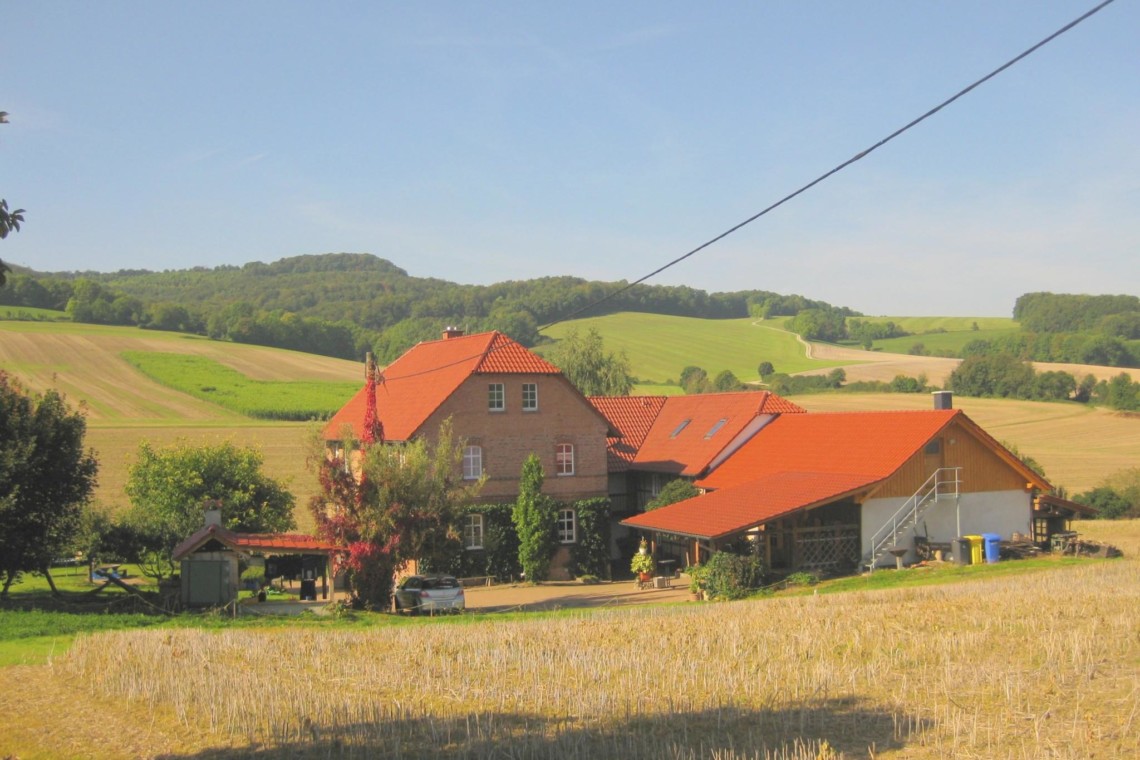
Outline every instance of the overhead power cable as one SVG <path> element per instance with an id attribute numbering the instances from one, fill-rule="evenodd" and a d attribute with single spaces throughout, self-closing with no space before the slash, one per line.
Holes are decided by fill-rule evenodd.
<path id="1" fill-rule="evenodd" d="M 661 273 L 720 241 L 850 166 L 919 124 L 1044 46 L 1111 4 L 1114 0 L 1105 0 L 1088 11 L 924 113 L 867 148 L 758 212 L 673 260 L 632 282 L 558 319 L 536 328 L 541 332 L 555 325 L 565 322 L 606 302 Z M 420 371 L 397 377 L 385 378 L 389 381 L 408 379 L 473 360 L 483 353 L 460 359 L 440 367 Z M 497 350 L 493 345 L 486 353 Z"/>
<path id="2" fill-rule="evenodd" d="M 1105 0 L 1099 4 L 1016 56 L 887 136 L 760 211 L 680 256 L 636 280 L 621 287 L 609 294 L 560 318 L 538 328 L 539 332 L 562 322 L 568 321 L 606 302 L 661 273 L 720 241 L 850 166 L 919 124 L 1052 41 L 1111 4 L 1115 0 Z"/>

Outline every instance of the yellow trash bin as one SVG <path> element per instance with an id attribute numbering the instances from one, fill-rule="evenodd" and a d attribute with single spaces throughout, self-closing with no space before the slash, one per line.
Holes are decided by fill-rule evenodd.
<path id="1" fill-rule="evenodd" d="M 984 538 L 980 535 L 967 535 L 962 537 L 967 539 L 970 543 L 971 564 L 981 564 L 985 562 L 984 553 Z"/>

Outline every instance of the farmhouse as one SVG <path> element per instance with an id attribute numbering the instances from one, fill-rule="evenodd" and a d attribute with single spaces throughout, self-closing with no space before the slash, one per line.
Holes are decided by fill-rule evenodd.
<path id="1" fill-rule="evenodd" d="M 841 572 L 894 563 L 893 548 L 913 561 L 915 538 L 945 544 L 962 535 L 993 533 L 1009 538 L 1014 532 L 1030 534 L 1034 527 L 1035 495 L 1049 491 L 1051 486 L 959 410 L 944 408 L 927 411 L 779 414 L 716 466 L 695 481 L 705 494 L 623 520 L 624 525 L 654 534 L 666 553 L 678 553 L 691 562 L 702 562 L 711 552 L 729 545 L 749 545 L 762 553 L 768 567 L 788 571 L 805 569 Z"/>
<path id="2" fill-rule="evenodd" d="M 376 415 L 386 442 L 402 442 L 417 438 L 433 439 L 441 424 L 450 417 L 455 437 L 465 441 L 462 478 L 472 480 L 488 476 L 480 497 L 488 501 L 512 501 L 518 496 L 518 482 L 524 460 L 533 452 L 538 455 L 548 476 L 544 491 L 554 498 L 566 501 L 607 495 L 606 437 L 611 431 L 607 420 L 553 365 L 498 331 L 467 336 L 457 328 L 447 328 L 441 340 L 419 343 L 385 368 L 376 385 Z M 357 393 L 324 427 L 324 438 L 333 456 L 344 456 L 343 443 L 364 441 L 367 398 L 367 388 Z"/>
<path id="3" fill-rule="evenodd" d="M 532 452 L 538 456 L 546 476 L 543 493 L 561 503 L 558 516 L 558 550 L 552 560 L 551 578 L 566 578 L 571 557 L 570 548 L 579 542 L 579 518 L 574 503 L 606 496 L 608 475 L 606 440 L 614 431 L 607 420 L 564 376 L 560 370 L 499 331 L 468 335 L 455 328 L 447 328 L 441 340 L 419 343 L 380 372 L 329 421 L 323 432 L 329 455 L 351 462 L 351 453 L 346 451 L 371 434 L 387 442 L 402 442 L 418 438 L 434 440 L 441 424 L 450 418 L 454 435 L 463 442 L 462 479 L 473 481 L 486 476 L 479 498 L 484 503 L 508 503 L 517 500 L 523 463 Z M 465 549 L 476 552 L 484 550 L 485 515 L 472 511 L 463 529 Z M 370 412 L 369 393 L 374 393 L 374 406 Z"/>

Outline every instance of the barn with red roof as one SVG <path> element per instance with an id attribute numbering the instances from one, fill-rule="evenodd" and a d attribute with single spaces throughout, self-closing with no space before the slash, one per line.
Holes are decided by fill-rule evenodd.
<path id="1" fill-rule="evenodd" d="M 762 552 L 770 568 L 844 571 L 867 565 L 894 563 L 893 549 L 913 560 L 916 538 L 942 545 L 961 535 L 992 533 L 1008 538 L 1014 533 L 1034 533 L 1034 496 L 1051 490 L 1051 485 L 957 409 L 936 409 L 928 411 L 780 414 L 694 481 L 706 494 L 625 519 L 622 524 L 655 535 L 666 553 L 680 553 L 688 562 L 703 561 L 712 550 L 744 542 Z"/>

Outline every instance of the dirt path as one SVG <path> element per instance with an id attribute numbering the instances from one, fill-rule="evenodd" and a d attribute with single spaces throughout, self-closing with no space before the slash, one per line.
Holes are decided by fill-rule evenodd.
<path id="1" fill-rule="evenodd" d="M 543 610 L 687 601 L 689 597 L 687 578 L 671 580 L 671 588 L 638 590 L 636 581 L 605 582 L 587 585 L 576 582 L 552 582 L 534 586 L 524 585 L 502 585 L 487 587 L 471 587 L 466 590 L 466 602 L 468 610 L 484 612 L 524 610 Z"/>
<path id="2" fill-rule="evenodd" d="M 926 374 L 929 383 L 944 388 L 950 375 L 962 360 L 955 358 L 933 357 L 870 351 L 831 344 L 805 341 L 800 335 L 794 335 L 803 348 L 807 358 L 832 362 L 852 362 L 841 366 L 847 377 L 847 382 L 868 381 L 890 382 L 897 374 L 915 378 L 920 374 Z M 1060 371 L 1072 374 L 1079 380 L 1090 373 L 1099 380 L 1108 380 L 1124 371 L 1120 368 L 1080 364 L 1031 362 L 1037 372 Z M 799 375 L 825 375 L 835 369 L 831 368 L 803 371 Z M 774 327 L 758 324 L 765 329 L 780 330 Z"/>

